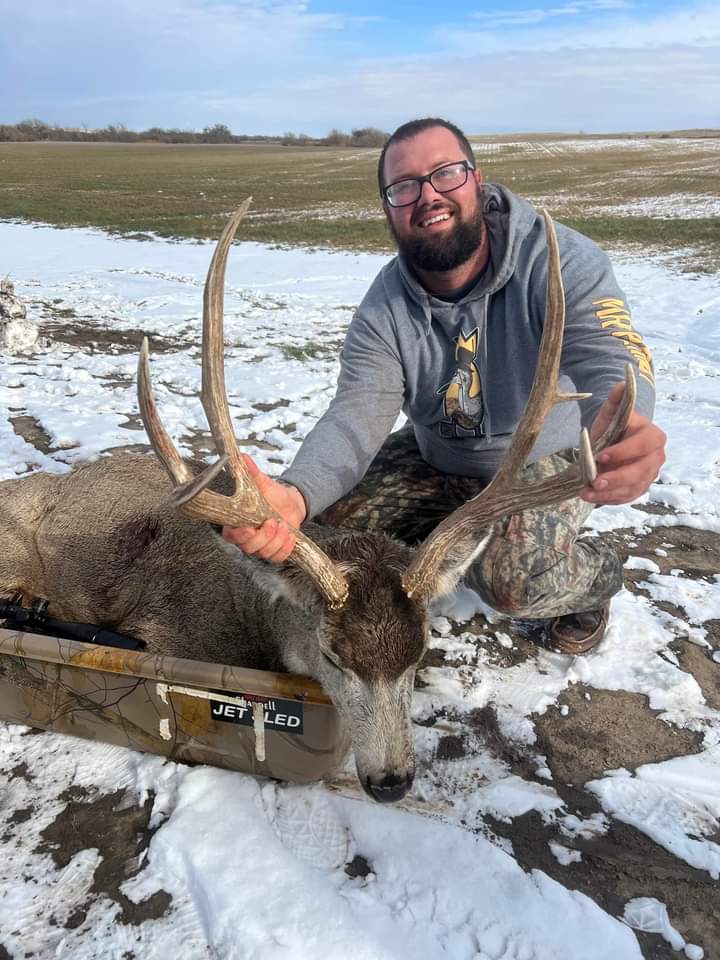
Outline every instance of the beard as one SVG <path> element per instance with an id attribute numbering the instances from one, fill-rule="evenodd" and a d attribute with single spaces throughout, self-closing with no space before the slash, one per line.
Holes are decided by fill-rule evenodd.
<path id="1" fill-rule="evenodd" d="M 400 254 L 409 265 L 430 272 L 443 272 L 452 270 L 467 262 L 480 247 L 483 237 L 483 217 L 480 199 L 480 191 L 478 191 L 478 201 L 475 213 L 468 220 L 460 220 L 458 207 L 454 205 L 454 228 L 441 235 L 424 237 L 420 236 L 402 237 L 397 234 L 391 221 L 388 220 L 390 228 Z M 423 216 L 432 215 L 430 211 Z"/>

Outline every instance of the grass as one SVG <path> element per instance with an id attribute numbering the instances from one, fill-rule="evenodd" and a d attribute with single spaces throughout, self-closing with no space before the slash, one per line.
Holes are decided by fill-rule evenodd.
<path id="1" fill-rule="evenodd" d="M 677 268 L 696 272 L 717 272 L 720 268 L 720 218 L 688 219 L 669 219 L 642 217 L 619 217 L 573 218 L 562 217 L 564 223 L 597 241 L 602 247 L 616 244 L 642 251 L 651 248 L 678 251 Z"/>
<path id="2" fill-rule="evenodd" d="M 21 143 L 0 145 L 0 216 L 38 220 L 64 226 L 95 226 L 124 233 L 154 233 L 171 237 L 215 238 L 229 213 L 250 193 L 255 201 L 243 228 L 244 237 L 271 242 L 300 243 L 322 242 L 332 234 L 333 208 L 342 208 L 341 221 L 348 221 L 340 245 L 372 243 L 366 221 L 347 218 L 347 211 L 374 207 L 376 233 L 387 247 L 387 240 L 371 190 L 375 151 L 363 151 L 255 146 L 74 144 Z M 313 219 L 306 216 L 309 209 L 325 219 Z"/>
<path id="3" fill-rule="evenodd" d="M 354 250 L 388 250 L 392 247 L 374 186 L 378 150 L 268 146 L 259 144 L 223 145 L 0 143 L 0 217 L 42 221 L 61 226 L 93 226 L 139 238 L 151 234 L 181 238 L 217 238 L 228 214 L 250 193 L 255 198 L 249 215 L 242 226 L 242 238 L 275 244 L 326 246 Z M 690 140 L 666 137 L 619 139 L 604 149 L 578 149 L 578 138 L 532 136 L 474 138 L 478 160 L 488 179 L 505 184 L 519 194 L 546 206 L 558 218 L 599 241 L 666 248 L 692 247 L 697 261 L 707 269 L 720 264 L 720 217 L 710 216 L 701 219 L 614 215 L 612 206 L 657 198 L 720 196 L 720 140 L 717 136 Z"/>

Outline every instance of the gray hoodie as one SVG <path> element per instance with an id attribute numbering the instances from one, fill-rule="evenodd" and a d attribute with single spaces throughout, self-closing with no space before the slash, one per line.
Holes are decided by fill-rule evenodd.
<path id="1" fill-rule="evenodd" d="M 483 186 L 483 208 L 490 241 L 490 262 L 474 286 L 454 303 L 434 297 L 424 289 L 400 256 L 383 266 L 352 319 L 343 348 L 337 392 L 326 413 L 308 435 L 283 479 L 300 489 L 312 517 L 354 488 L 391 431 L 401 409 L 412 423 L 422 457 L 434 467 L 448 473 L 489 478 L 495 472 L 524 409 L 532 384 L 543 325 L 546 290 L 547 252 L 543 219 L 533 206 L 497 184 Z M 556 405 L 549 415 L 528 462 L 577 443 L 581 425 L 589 426 L 613 385 L 624 377 L 624 366 L 630 359 L 639 372 L 637 410 L 652 417 L 654 396 L 652 363 L 646 347 L 632 326 L 629 311 L 608 259 L 594 242 L 561 224 L 556 224 L 566 305 L 566 322 L 560 376 L 560 390 L 592 392 L 591 400 Z"/>

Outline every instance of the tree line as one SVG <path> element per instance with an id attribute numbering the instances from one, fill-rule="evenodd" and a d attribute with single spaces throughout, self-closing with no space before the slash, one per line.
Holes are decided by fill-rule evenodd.
<path id="1" fill-rule="evenodd" d="M 227 125 L 220 123 L 204 127 L 201 132 L 171 128 L 152 127 L 141 131 L 130 130 L 123 123 L 111 124 L 101 128 L 73 128 L 47 123 L 38 119 L 28 119 L 15 124 L 0 124 L 0 141 L 13 142 L 47 141 L 88 142 L 116 142 L 127 143 L 140 142 L 229 144 L 255 142 L 278 143 L 288 146 L 324 146 L 381 147 L 390 135 L 376 128 L 353 128 L 349 134 L 335 128 L 325 137 L 314 137 L 301 133 L 288 132 L 280 136 L 234 134 Z"/>
<path id="2" fill-rule="evenodd" d="M 280 142 L 284 145 L 293 145 L 367 147 L 382 147 L 391 134 L 373 127 L 366 128 L 353 128 L 349 134 L 337 129 L 331 130 L 328 135 L 322 138 L 312 138 L 305 134 L 285 133 Z"/>

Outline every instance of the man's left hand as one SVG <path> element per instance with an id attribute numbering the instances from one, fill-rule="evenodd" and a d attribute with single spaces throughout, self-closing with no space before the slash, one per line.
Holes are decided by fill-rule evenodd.
<path id="1" fill-rule="evenodd" d="M 655 479 L 665 459 L 666 434 L 650 420 L 634 410 L 630 416 L 627 428 L 621 440 L 606 449 L 597 456 L 598 475 L 595 481 L 581 491 L 580 498 L 598 504 L 621 504 L 629 502 L 644 494 Z M 624 386 L 621 382 L 615 386 L 598 413 L 590 432 L 592 441 L 598 439 L 608 425 L 620 403 Z"/>

